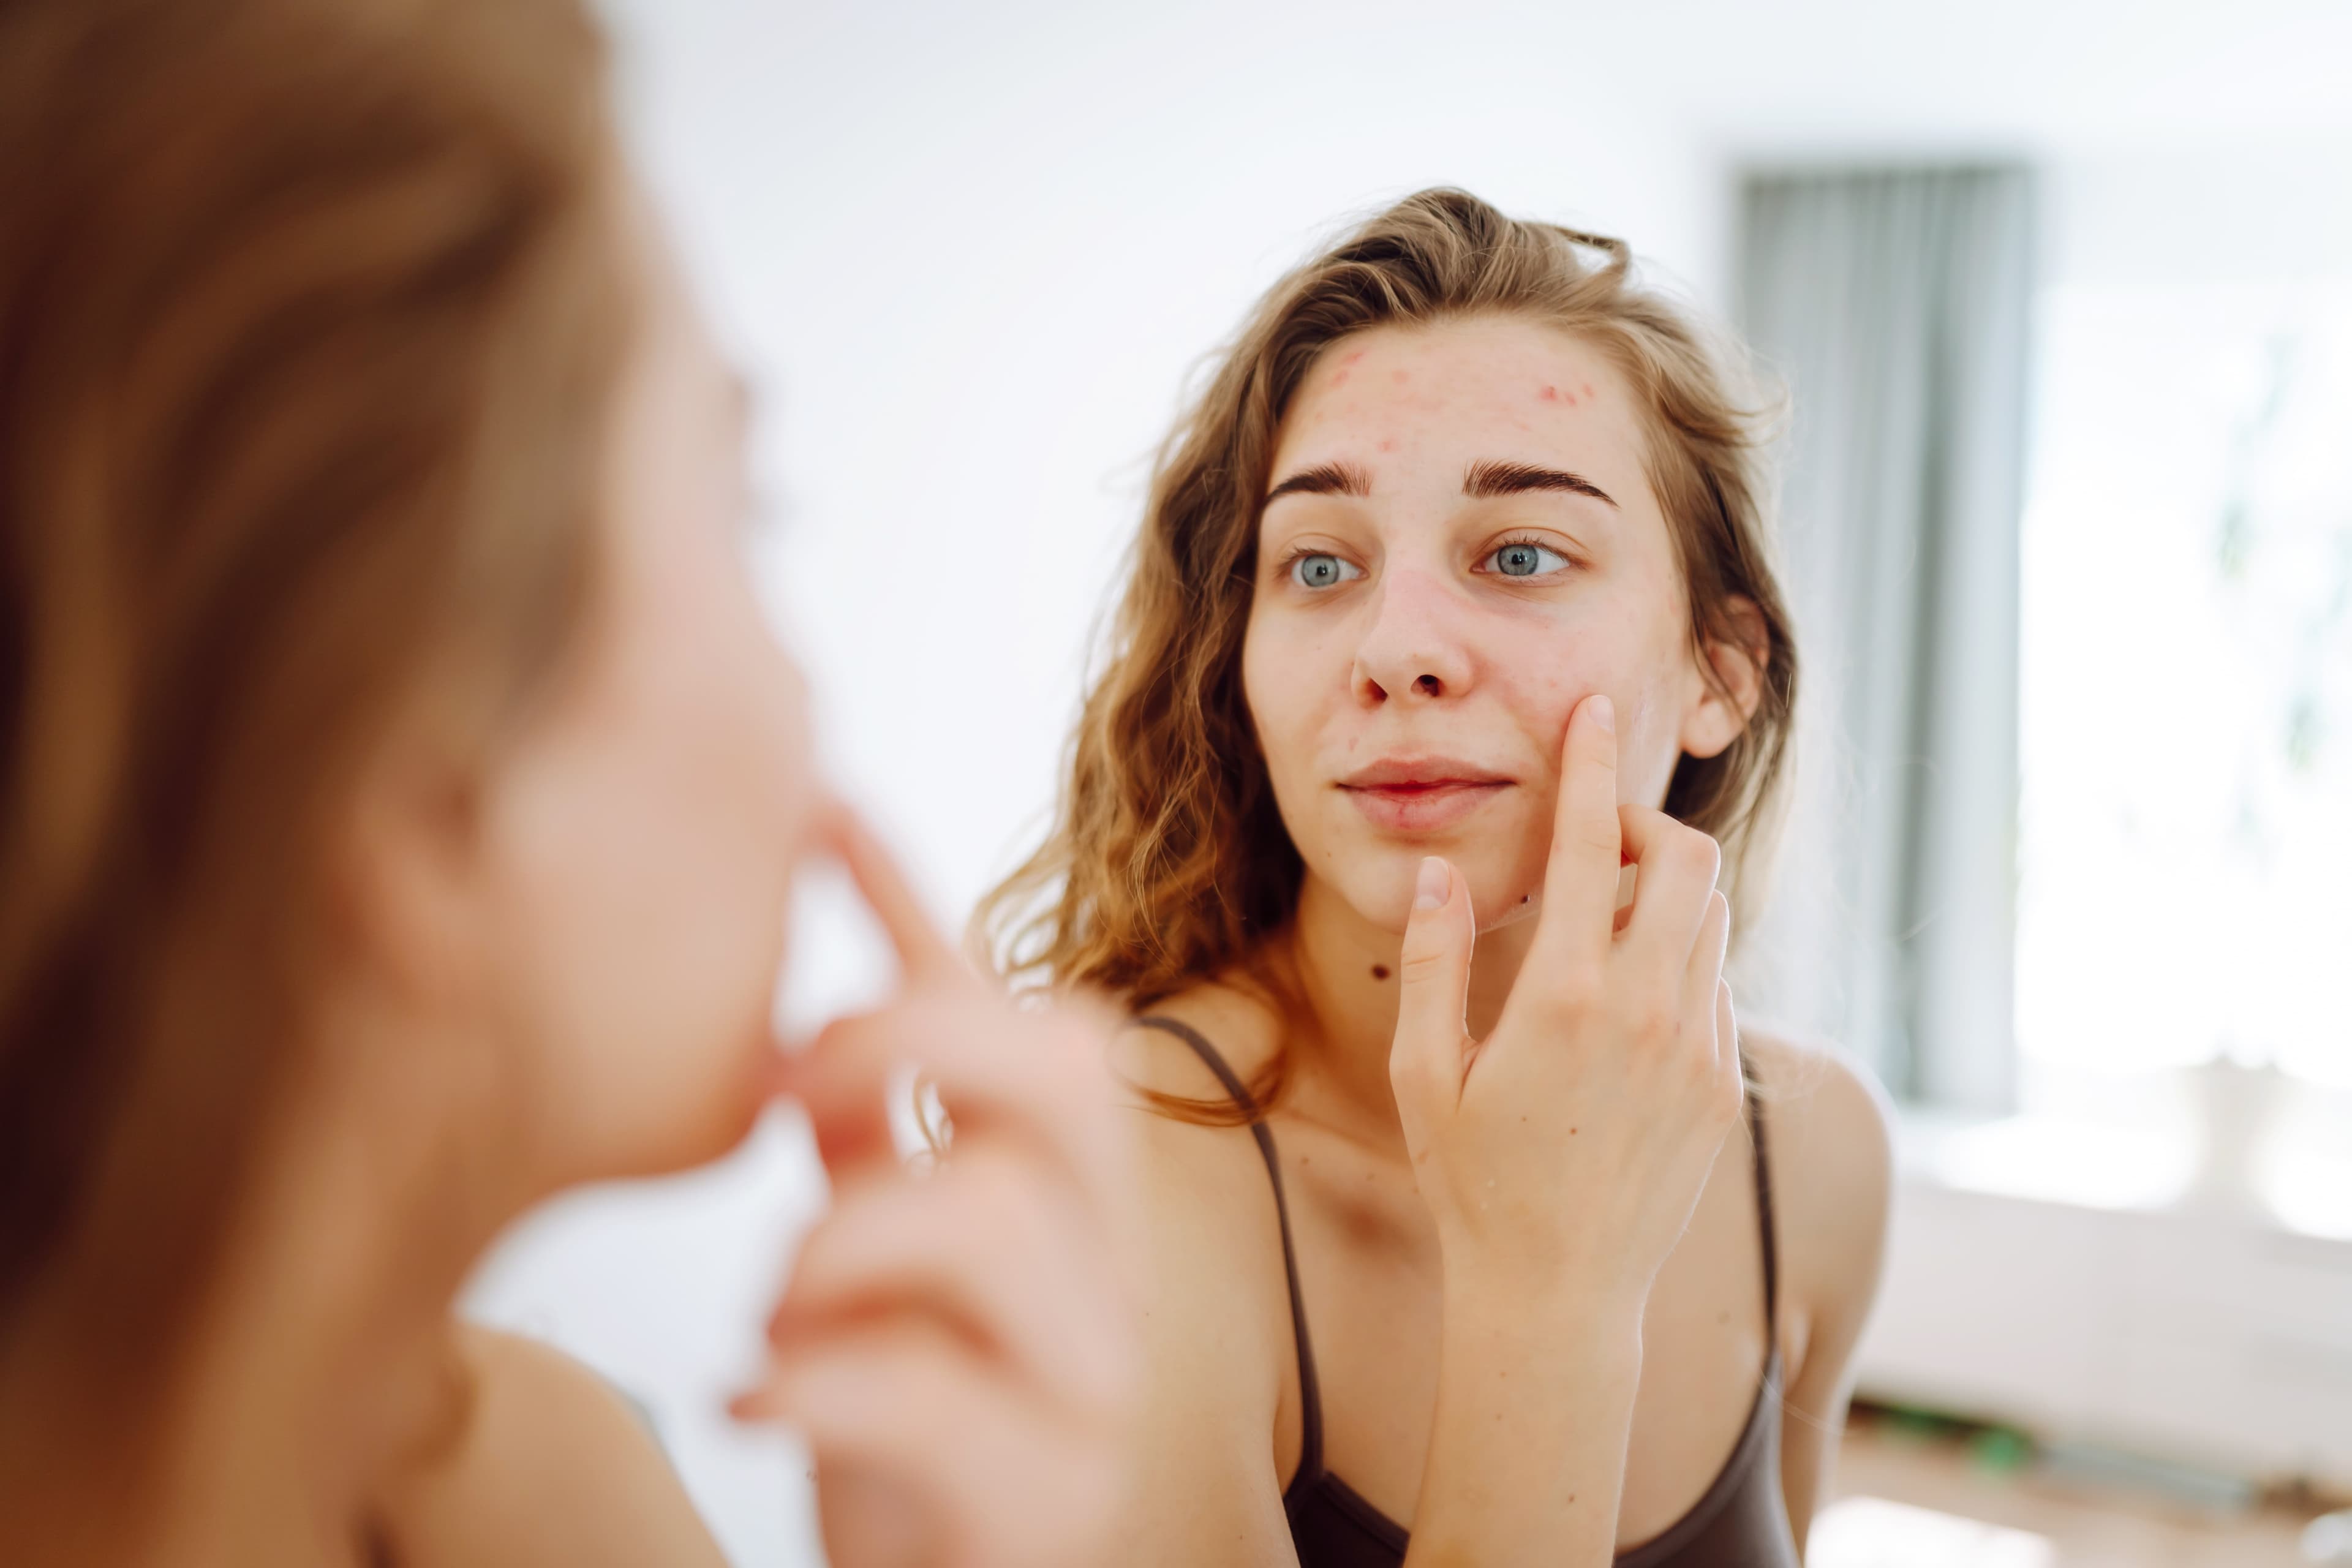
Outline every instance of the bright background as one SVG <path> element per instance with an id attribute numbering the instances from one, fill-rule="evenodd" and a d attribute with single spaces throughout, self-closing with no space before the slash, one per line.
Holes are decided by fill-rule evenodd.
<path id="1" fill-rule="evenodd" d="M 1429 183 L 1461 184 L 1509 210 L 1622 235 L 1706 310 L 1727 309 L 1738 174 L 1754 163 L 2027 157 L 2043 171 L 2044 331 L 2027 525 L 2019 1042 L 2032 1087 L 2199 1059 L 2223 1049 L 2352 1083 L 2352 1043 L 2326 1004 L 2347 951 L 2345 621 L 2324 619 L 2351 521 L 2352 6 L 2144 0 L 1593 4 L 761 4 L 754 0 L 611 0 L 630 140 L 722 332 L 761 394 L 754 460 L 780 525 L 757 546 L 762 582 L 812 678 L 831 766 L 903 850 L 942 919 L 957 919 L 1040 828 L 1097 616 L 1185 379 L 1268 282 L 1345 217 Z M 741 1438 L 715 1415 L 722 1391 L 751 1363 L 753 1328 L 823 1188 L 797 1129 L 781 1118 L 727 1165 L 665 1184 L 573 1197 L 531 1222 L 476 1281 L 474 1310 L 547 1334 L 639 1396 L 740 1563 L 814 1561 L 806 1500 L 782 1440 Z M 872 989 L 880 960 L 835 889 L 808 895 L 788 1012 L 805 1019 Z M 2276 500 L 2272 529 L 2222 571 L 2212 521 L 2234 486 Z M 2317 692 L 2313 763 L 2277 749 L 2296 680 Z M 2299 344 L 2275 422 L 2253 437 L 2283 337 Z"/>

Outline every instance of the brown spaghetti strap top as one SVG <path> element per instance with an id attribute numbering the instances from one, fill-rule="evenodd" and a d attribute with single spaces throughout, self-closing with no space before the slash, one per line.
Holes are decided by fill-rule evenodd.
<path id="1" fill-rule="evenodd" d="M 1762 1114 L 1751 1095 L 1748 1100 L 1769 1350 L 1745 1428 L 1722 1468 L 1693 1508 L 1659 1535 L 1616 1556 L 1617 1568 L 1800 1568 L 1780 1487 L 1779 1397 L 1781 1371 L 1777 1342 L 1777 1252 Z M 1276 1201 L 1294 1332 L 1303 1426 L 1299 1465 L 1283 1500 L 1300 1568 L 1401 1568 L 1409 1541 L 1409 1533 L 1324 1467 L 1321 1402 L 1273 1134 L 1244 1085 L 1213 1046 L 1198 1032 L 1172 1018 L 1151 1015 L 1132 1021 L 1182 1039 L 1216 1076 L 1248 1121 L 1268 1172 Z"/>

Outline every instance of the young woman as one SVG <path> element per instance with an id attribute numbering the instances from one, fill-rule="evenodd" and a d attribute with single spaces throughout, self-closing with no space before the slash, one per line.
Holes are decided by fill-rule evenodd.
<path id="1" fill-rule="evenodd" d="M 1140 1016 L 1119 1047 L 1144 1101 L 1153 1258 L 1149 1422 L 1156 1467 L 1129 1514 L 1130 1561 L 1150 1563 L 1790 1564 L 1820 1497 L 1879 1261 L 1889 1181 L 1886 1129 L 1872 1090 L 1836 1059 L 1734 1025 L 1721 969 L 1734 895 L 1750 881 L 1796 693 L 1793 646 L 1767 550 L 1767 474 L 1727 368 L 1678 309 L 1635 280 L 1622 244 L 1507 218 L 1465 194 L 1434 190 L 1396 205 L 1277 284 L 1218 363 L 1157 471 L 1110 660 L 1086 702 L 1058 826 L 989 907 L 1013 971 L 1121 992 Z"/>
<path id="2" fill-rule="evenodd" d="M 741 394 L 696 317 L 615 153 L 594 34 L 572 0 L 19 0 L 0 8 L 0 1514 L 11 1564 L 717 1563 L 720 1559 L 654 1445 L 613 1394 L 556 1355 L 455 1324 L 450 1300 L 484 1246 L 524 1207 L 572 1183 L 679 1168 L 725 1152 L 779 1089 L 808 1105 L 835 1189 L 772 1329 L 775 1362 L 744 1412 L 791 1420 L 811 1441 L 834 1562 L 1101 1562 L 1119 1493 L 1131 1330 L 1108 1264 L 1119 1159 L 1091 1030 L 1008 1008 L 954 963 L 865 834 L 823 800 L 796 676 L 763 627 L 737 555 Z M 781 1064 L 768 1029 L 790 876 L 814 851 L 845 857 L 907 959 L 904 994 Z M 900 1062 L 927 1069 L 961 1121 L 952 1159 L 918 1183 L 890 1156 L 883 1089 Z"/>

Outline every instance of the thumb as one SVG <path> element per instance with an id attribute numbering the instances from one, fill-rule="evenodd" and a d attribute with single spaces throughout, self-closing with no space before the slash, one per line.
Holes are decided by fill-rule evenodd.
<path id="1" fill-rule="evenodd" d="M 1391 1079 L 1402 1100 L 1444 1089 L 1442 1103 L 1451 1104 L 1458 1094 L 1466 1035 L 1465 1010 L 1475 926 L 1467 889 L 1447 860 L 1431 856 L 1422 861 L 1401 954 L 1399 1014 L 1391 1062 Z M 1405 1093 L 1409 1083 L 1418 1092 Z"/>

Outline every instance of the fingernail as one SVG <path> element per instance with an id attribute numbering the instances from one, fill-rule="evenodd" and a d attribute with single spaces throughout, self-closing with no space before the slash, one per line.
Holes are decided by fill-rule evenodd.
<path id="1" fill-rule="evenodd" d="M 1425 857 L 1419 868 L 1414 908 L 1423 910 L 1439 908 L 1445 902 L 1450 880 L 1445 863 L 1438 857 Z"/>
<path id="2" fill-rule="evenodd" d="M 1612 700 L 1606 694 L 1595 694 L 1591 698 L 1589 705 L 1595 723 L 1603 731 L 1614 733 L 1614 713 Z"/>

